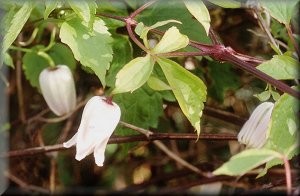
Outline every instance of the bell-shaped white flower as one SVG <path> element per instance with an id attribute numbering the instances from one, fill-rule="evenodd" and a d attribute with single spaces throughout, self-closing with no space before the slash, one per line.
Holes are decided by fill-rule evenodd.
<path id="1" fill-rule="evenodd" d="M 49 107 L 57 116 L 61 116 L 70 112 L 75 109 L 76 105 L 76 93 L 74 81 L 71 71 L 68 66 L 63 65 L 59 65 L 54 68 L 47 68 L 42 71 L 39 76 L 39 82 L 41 91 L 44 98 L 46 102 Z"/>
<path id="2" fill-rule="evenodd" d="M 113 132 L 117 125 L 120 119 L 121 113 L 119 106 L 115 103 L 111 101 L 104 97 L 94 96 L 87 103 L 84 109 L 82 116 L 81 122 L 78 130 L 76 134 L 68 141 L 63 144 L 64 147 L 68 148 L 76 144 L 76 154 L 75 158 L 79 161 L 86 157 L 88 155 L 94 152 L 95 163 L 99 166 L 103 166 L 104 158 L 104 154 L 106 147 L 108 141 Z"/>
<path id="3" fill-rule="evenodd" d="M 250 117 L 243 126 L 241 130 L 238 135 L 238 141 L 241 143 L 246 145 L 246 147 L 253 148 L 261 148 L 265 143 L 267 139 L 267 133 L 269 126 L 269 125 L 274 104 L 270 102 L 265 102 L 257 106 L 253 112 Z"/>

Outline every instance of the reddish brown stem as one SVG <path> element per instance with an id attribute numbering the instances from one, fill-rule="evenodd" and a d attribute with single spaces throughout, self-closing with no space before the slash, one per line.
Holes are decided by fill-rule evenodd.
<path id="1" fill-rule="evenodd" d="M 292 195 L 292 184 L 291 175 L 291 171 L 289 161 L 286 157 L 283 157 L 283 160 L 285 169 L 286 181 L 287 191 L 287 195 Z"/>

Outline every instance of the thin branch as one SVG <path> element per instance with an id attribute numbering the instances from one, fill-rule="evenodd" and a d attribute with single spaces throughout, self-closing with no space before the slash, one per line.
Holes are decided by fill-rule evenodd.
<path id="1" fill-rule="evenodd" d="M 124 136 L 113 136 L 109 139 L 108 144 L 115 144 L 135 142 L 142 141 L 167 140 L 195 140 L 197 139 L 197 135 L 192 133 L 181 134 L 177 133 L 171 133 L 173 134 L 167 133 L 153 133 L 148 136 L 150 137 L 148 137 L 143 133 L 142 135 Z M 19 150 L 11 151 L 6 153 L 2 155 L 0 155 L 0 158 L 6 158 L 11 157 L 9 158 L 25 156 L 30 156 L 38 154 L 42 154 L 50 152 L 67 150 L 67 148 L 64 148 L 62 144 L 55 144 L 57 145 L 53 145 L 37 147 L 30 148 Z M 207 134 L 203 133 L 199 136 L 199 140 L 218 140 L 222 141 L 227 140 L 237 140 L 237 139 L 236 135 L 222 134 Z M 129 128 L 137 130 L 146 130 L 130 124 L 126 123 L 126 127 Z"/>
<path id="2" fill-rule="evenodd" d="M 44 194 L 50 194 L 50 191 L 44 188 L 33 185 L 28 184 L 19 178 L 14 175 L 10 173 L 5 171 L 5 176 L 18 185 L 23 189 L 30 191 L 32 191 Z"/>
<path id="3" fill-rule="evenodd" d="M 153 0 L 151 1 L 150 1 L 146 3 L 142 6 L 140 7 L 131 14 L 130 15 L 129 17 L 133 19 L 134 18 L 140 13 L 148 7 L 150 6 L 158 0 Z"/>
<path id="4" fill-rule="evenodd" d="M 298 45 L 299 45 L 296 41 L 293 35 L 290 25 L 285 25 L 289 36 L 292 42 L 296 52 L 298 56 L 299 57 L 300 57 L 300 53 Z"/>

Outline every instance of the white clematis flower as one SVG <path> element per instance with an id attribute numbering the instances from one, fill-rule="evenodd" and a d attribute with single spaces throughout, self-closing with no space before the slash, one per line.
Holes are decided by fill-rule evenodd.
<path id="1" fill-rule="evenodd" d="M 61 116 L 70 112 L 75 109 L 76 105 L 76 93 L 74 81 L 71 71 L 68 66 L 63 65 L 59 65 L 54 68 L 47 68 L 42 71 L 39 76 L 39 82 L 41 91 L 44 98 L 46 102 L 49 107 L 57 116 Z"/>
<path id="2" fill-rule="evenodd" d="M 269 123 L 271 118 L 272 111 L 274 106 L 274 103 L 268 102 L 264 102 L 255 108 L 255 109 L 248 120 L 247 121 L 243 126 L 241 130 L 238 135 L 238 141 L 243 144 L 244 144 L 248 147 L 253 148 L 261 148 L 265 143 L 267 139 L 267 132 L 269 127 Z"/>
<path id="3" fill-rule="evenodd" d="M 98 96 L 93 96 L 87 103 L 84 109 L 82 116 L 81 122 L 78 130 L 76 134 L 68 141 L 62 144 L 64 147 L 68 148 L 76 144 L 76 154 L 75 159 L 79 161 L 86 157 L 88 155 L 94 152 L 95 163 L 99 166 L 103 166 L 105 149 L 109 139 L 117 125 L 120 119 L 121 113 L 120 109 L 118 105 L 107 98 Z"/>

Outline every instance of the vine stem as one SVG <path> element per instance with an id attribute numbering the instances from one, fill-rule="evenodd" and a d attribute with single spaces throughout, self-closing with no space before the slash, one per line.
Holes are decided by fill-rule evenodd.
<path id="1" fill-rule="evenodd" d="M 284 156 L 282 159 L 283 159 L 285 171 L 286 178 L 287 194 L 288 195 L 292 195 L 292 184 L 291 175 L 291 171 L 289 161 L 287 158 L 287 157 Z"/>
<path id="2" fill-rule="evenodd" d="M 294 38 L 290 25 L 285 25 L 289 36 L 292 42 L 296 52 L 298 56 L 299 57 L 300 57 L 300 53 L 297 42 L 296 41 Z"/>
<path id="3" fill-rule="evenodd" d="M 140 7 L 131 14 L 130 14 L 129 18 L 133 18 L 132 19 L 135 17 L 144 10 L 151 5 L 157 1 L 158 0 L 154 0 L 150 1 L 146 3 Z"/>

